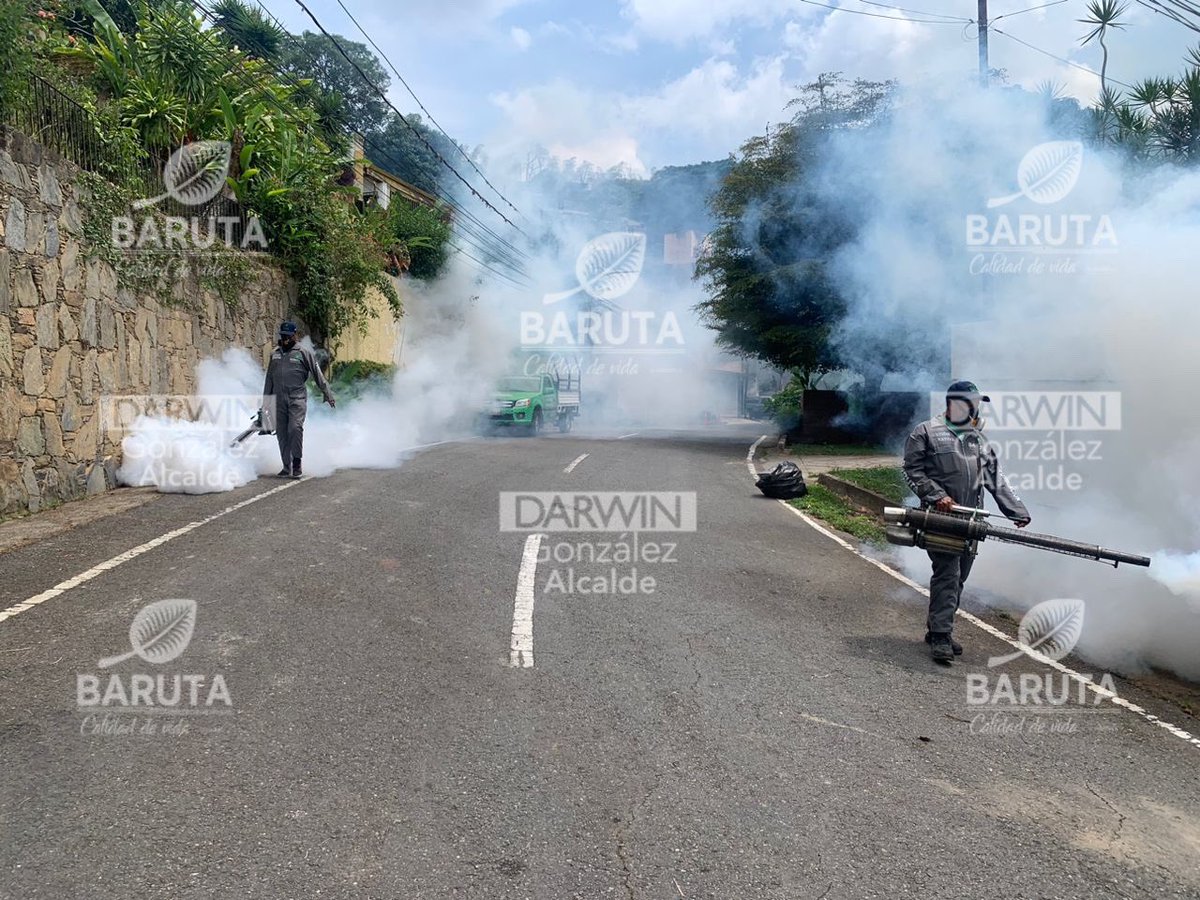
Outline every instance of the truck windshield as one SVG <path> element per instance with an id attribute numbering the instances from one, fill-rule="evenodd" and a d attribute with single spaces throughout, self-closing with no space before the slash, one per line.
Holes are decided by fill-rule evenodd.
<path id="1" fill-rule="evenodd" d="M 506 392 L 540 392 L 542 383 L 540 378 L 536 377 L 511 377 L 501 379 L 498 383 L 498 390 Z"/>

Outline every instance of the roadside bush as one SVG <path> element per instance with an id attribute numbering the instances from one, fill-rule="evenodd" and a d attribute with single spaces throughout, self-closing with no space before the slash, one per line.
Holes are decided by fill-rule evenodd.
<path id="1" fill-rule="evenodd" d="M 395 373 L 397 367 L 393 364 L 386 364 L 368 360 L 347 360 L 335 362 L 331 369 L 331 379 L 339 381 L 349 382 L 375 378 L 385 378 L 390 379 Z"/>
<path id="2" fill-rule="evenodd" d="M 330 370 L 329 380 L 332 389 L 339 400 L 353 400 L 368 392 L 375 392 L 387 389 L 396 370 L 396 366 L 367 360 L 347 360 L 334 362 Z"/>
<path id="3" fill-rule="evenodd" d="M 776 423 L 782 432 L 791 432 L 797 428 L 802 419 L 804 386 L 803 379 L 794 375 L 785 387 L 774 395 L 763 400 L 763 407 Z"/>

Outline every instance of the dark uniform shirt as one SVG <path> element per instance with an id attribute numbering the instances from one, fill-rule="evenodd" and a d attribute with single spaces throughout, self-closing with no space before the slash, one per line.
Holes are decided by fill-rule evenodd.
<path id="1" fill-rule="evenodd" d="M 904 456 L 904 474 L 911 488 L 923 505 L 931 506 L 948 495 L 957 504 L 974 508 L 981 507 L 984 488 L 991 492 L 1002 513 L 1010 519 L 1018 522 L 1030 518 L 1024 504 L 1003 478 L 995 451 L 977 428 L 951 426 L 942 416 L 919 424 L 907 439 Z"/>
<path id="2" fill-rule="evenodd" d="M 264 396 L 277 395 L 291 399 L 307 396 L 306 382 L 311 376 L 327 401 L 332 400 L 332 394 L 312 351 L 298 345 L 287 351 L 277 346 L 272 354 L 268 367 L 264 389 Z"/>

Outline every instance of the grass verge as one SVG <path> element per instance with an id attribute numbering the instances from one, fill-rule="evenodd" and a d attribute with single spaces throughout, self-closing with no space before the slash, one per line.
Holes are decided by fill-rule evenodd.
<path id="1" fill-rule="evenodd" d="M 788 452 L 800 456 L 859 456 L 879 454 L 883 454 L 887 452 L 884 448 L 878 446 L 858 444 L 789 444 L 787 448 Z"/>
<path id="2" fill-rule="evenodd" d="M 897 505 L 901 505 L 910 492 L 909 488 L 899 467 L 880 467 L 853 469 L 833 469 L 829 474 L 885 497 Z"/>
<path id="3" fill-rule="evenodd" d="M 806 497 L 788 501 L 789 504 L 839 530 L 871 544 L 882 545 L 886 543 L 884 526 L 873 517 L 859 511 L 837 494 L 820 484 L 809 484 Z"/>

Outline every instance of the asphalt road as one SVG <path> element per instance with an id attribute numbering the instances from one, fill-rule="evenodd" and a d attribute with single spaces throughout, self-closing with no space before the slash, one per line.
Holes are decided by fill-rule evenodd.
<path id="1" fill-rule="evenodd" d="M 1021 733 L 989 732 L 968 705 L 967 677 L 1051 673 L 1028 659 L 991 671 L 986 659 L 1010 648 L 975 627 L 959 628 L 967 654 L 951 668 L 932 664 L 921 642 L 924 598 L 755 492 L 744 463 L 750 435 L 707 440 L 647 433 L 622 439 L 504 439 L 432 446 L 395 471 L 352 471 L 297 483 L 184 532 L 0 622 L 0 898 L 69 898 L 489 898 L 1149 898 L 1200 897 L 1200 749 L 1141 717 L 1107 704 L 1042 713 L 1002 706 L 983 721 L 1024 722 Z M 697 530 L 638 538 L 676 545 L 671 559 L 635 563 L 654 591 L 582 592 L 578 577 L 608 576 L 611 563 L 538 563 L 532 587 L 534 665 L 509 665 L 525 534 L 499 530 L 500 491 L 695 491 Z M 0 609 L 6 609 L 140 545 L 281 485 L 264 480 L 228 495 L 170 496 L 0 556 Z M 98 660 L 130 651 L 130 623 L 146 604 L 172 597 L 196 602 L 192 641 L 173 661 L 128 660 L 100 669 Z M 138 677 L 200 677 L 199 702 L 184 713 L 78 706 L 80 676 L 108 686 L 113 672 L 126 694 Z M 562 556 L 586 541 L 620 543 L 619 534 L 548 534 L 542 546 Z M 1195 719 L 1133 690 L 1132 700 L 1194 733 Z M 219 675 L 227 691 L 204 705 Z"/>

